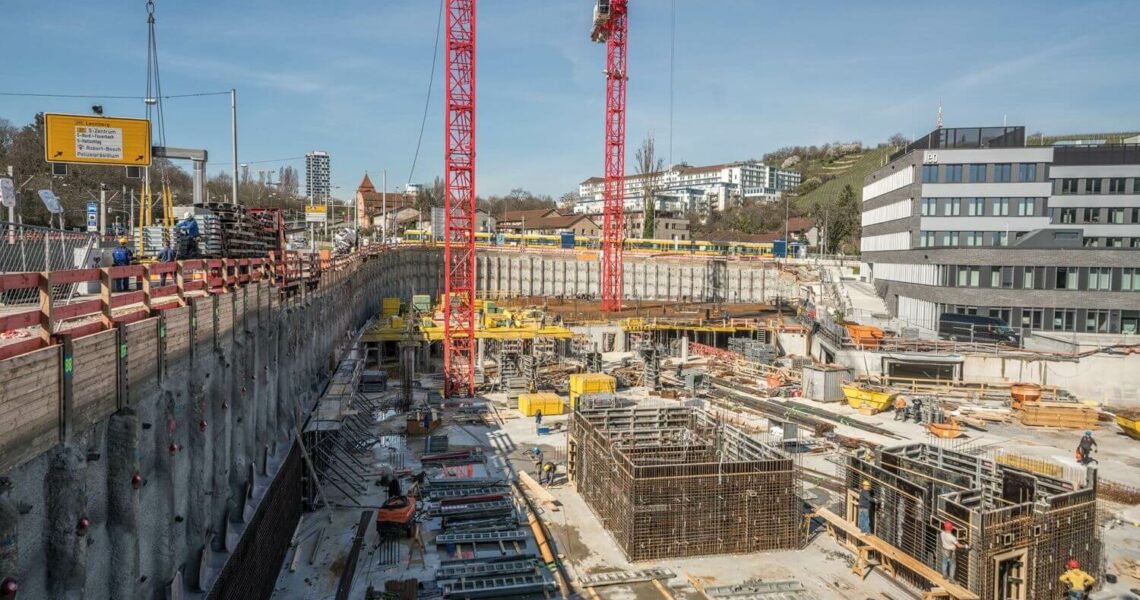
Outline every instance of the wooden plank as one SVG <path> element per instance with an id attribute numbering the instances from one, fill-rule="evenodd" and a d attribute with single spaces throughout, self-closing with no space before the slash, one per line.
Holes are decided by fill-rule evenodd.
<path id="1" fill-rule="evenodd" d="M 33 326 L 38 325 L 40 313 L 35 308 L 27 311 L 0 316 L 0 331 L 7 332 Z"/>
<path id="2" fill-rule="evenodd" d="M 59 441 L 59 413 L 60 391 L 59 385 L 60 347 L 54 346 L 0 361 L 0 416 L 0 441 L 0 472 L 5 472 L 37 456 Z"/>
<path id="3" fill-rule="evenodd" d="M 150 316 L 149 311 L 145 308 L 140 308 L 134 311 L 113 317 L 113 322 L 118 323 L 131 323 L 139 321 Z"/>
<path id="4" fill-rule="evenodd" d="M 42 344 L 42 340 L 38 338 L 31 338 L 18 342 L 0 345 L 0 360 L 5 360 L 20 356 L 40 348 Z"/>
<path id="5" fill-rule="evenodd" d="M 143 265 L 125 265 L 123 266 L 114 266 L 109 268 L 109 272 L 112 278 L 141 277 L 145 275 L 145 269 Z"/>
<path id="6" fill-rule="evenodd" d="M 74 432 L 79 433 L 83 432 L 117 410 L 118 379 L 117 366 L 118 347 L 116 330 L 110 330 L 73 339 L 73 412 L 71 423 Z"/>
<path id="7" fill-rule="evenodd" d="M 111 299 L 111 308 L 117 308 L 133 304 L 142 303 L 145 299 L 144 291 L 139 291 L 118 293 L 113 295 Z"/>
<path id="8" fill-rule="evenodd" d="M 52 317 L 56 322 L 74 318 L 80 316 L 97 313 L 101 311 L 101 299 L 92 299 L 53 307 Z"/>
<path id="9" fill-rule="evenodd" d="M 65 328 L 60 332 L 67 333 L 75 337 L 80 337 L 90 335 L 106 329 L 104 325 L 101 321 L 95 321 L 72 327 Z"/>
<path id="10" fill-rule="evenodd" d="M 39 272 L 17 272 L 11 273 L 0 274 L 0 291 L 29 289 L 38 287 Z"/>
<path id="11" fill-rule="evenodd" d="M 61 285 L 93 281 L 98 281 L 100 276 L 98 269 L 74 269 L 68 270 L 52 271 L 49 275 L 49 279 L 50 285 Z"/>

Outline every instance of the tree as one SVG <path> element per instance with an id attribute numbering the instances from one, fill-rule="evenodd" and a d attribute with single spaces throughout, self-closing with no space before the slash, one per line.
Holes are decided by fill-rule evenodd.
<path id="1" fill-rule="evenodd" d="M 635 152 L 635 168 L 638 175 L 642 177 L 644 201 L 644 224 L 642 238 L 653 238 L 655 234 L 655 195 L 661 185 L 660 179 L 664 168 L 663 159 L 656 156 L 654 135 L 650 133 Z"/>
<path id="2" fill-rule="evenodd" d="M 899 133 L 896 133 L 888 138 L 888 143 L 893 146 L 900 147 L 906 146 L 909 143 L 907 138 L 903 134 Z"/>
<path id="3" fill-rule="evenodd" d="M 558 201 L 558 209 L 560 210 L 569 212 L 573 210 L 580 198 L 578 190 L 573 190 L 566 193 L 561 196 Z"/>
<path id="4" fill-rule="evenodd" d="M 838 250 L 845 247 L 850 249 L 854 242 L 861 235 L 861 213 L 855 190 L 851 185 L 845 185 L 834 205 L 827 210 L 828 215 L 827 224 L 827 236 L 828 248 L 832 250 Z"/>

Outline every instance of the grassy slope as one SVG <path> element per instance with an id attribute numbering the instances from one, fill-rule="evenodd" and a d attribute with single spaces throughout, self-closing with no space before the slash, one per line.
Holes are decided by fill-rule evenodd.
<path id="1" fill-rule="evenodd" d="M 825 165 L 809 164 L 805 171 L 804 179 L 817 175 L 825 173 L 837 176 L 811 192 L 799 198 L 795 202 L 800 209 L 804 210 L 815 202 L 820 201 L 829 204 L 835 201 L 845 186 L 849 184 L 855 190 L 857 200 L 861 202 L 862 187 L 865 176 L 883 164 L 884 157 L 890 152 L 888 147 L 878 149 L 867 149 L 857 161 L 850 163 L 846 170 L 839 171 L 832 169 L 826 169 Z M 833 167 L 843 165 L 843 158 L 827 166 Z"/>

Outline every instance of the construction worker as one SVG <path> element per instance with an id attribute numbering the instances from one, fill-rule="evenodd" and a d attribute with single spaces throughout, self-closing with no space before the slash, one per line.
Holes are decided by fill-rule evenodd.
<path id="1" fill-rule="evenodd" d="M 865 534 L 872 534 L 872 510 L 877 501 L 873 496 L 870 481 L 864 480 L 862 483 L 862 489 L 858 497 L 857 512 L 857 525 L 861 532 Z"/>
<path id="2" fill-rule="evenodd" d="M 543 454 L 540 448 L 534 447 L 530 452 L 534 465 L 536 474 L 541 480 L 543 461 Z"/>
<path id="3" fill-rule="evenodd" d="M 553 484 L 556 466 L 553 462 L 546 462 L 543 466 L 541 484 L 548 486 Z"/>
<path id="4" fill-rule="evenodd" d="M 535 419 L 536 431 L 541 426 L 542 422 L 542 414 L 541 410 L 535 410 Z"/>
<path id="5" fill-rule="evenodd" d="M 908 412 L 915 423 L 920 424 L 924 421 L 923 414 L 923 405 L 921 397 L 913 399 L 908 407 Z"/>
<path id="6" fill-rule="evenodd" d="M 113 266 L 125 266 L 130 265 L 133 260 L 133 253 L 127 245 L 128 240 L 125 236 L 118 239 L 119 245 L 112 252 L 112 261 Z M 119 277 L 114 280 L 114 292 L 123 292 L 128 291 L 129 285 L 129 277 Z"/>
<path id="7" fill-rule="evenodd" d="M 906 422 L 909 415 L 907 411 L 907 403 L 905 399 L 902 395 L 897 395 L 894 404 L 895 414 L 893 420 Z"/>
<path id="8" fill-rule="evenodd" d="M 186 256 L 191 258 L 198 256 L 198 244 L 197 239 L 200 235 L 198 224 L 189 210 L 183 213 L 182 221 L 177 223 L 177 227 L 187 239 Z"/>
<path id="9" fill-rule="evenodd" d="M 175 253 L 168 241 L 164 242 L 163 249 L 158 253 L 157 260 L 163 263 L 173 262 L 175 259 Z M 160 287 L 166 285 L 167 275 L 167 272 L 160 273 Z"/>
<path id="10" fill-rule="evenodd" d="M 1076 450 L 1076 459 L 1083 465 L 1087 465 L 1093 462 L 1099 462 L 1092 458 L 1092 453 L 1098 449 L 1096 441 L 1093 439 L 1093 435 L 1091 431 L 1085 431 L 1084 435 L 1081 439 Z"/>
<path id="11" fill-rule="evenodd" d="M 943 529 L 939 535 L 939 551 L 940 565 L 939 572 L 949 581 L 954 583 L 956 568 L 956 554 L 957 550 L 968 547 L 958 542 L 957 537 L 953 532 L 954 526 L 952 522 L 947 521 L 943 523 Z"/>
<path id="12" fill-rule="evenodd" d="M 1067 598 L 1070 600 L 1086 600 L 1088 597 L 1088 592 L 1095 584 L 1095 579 L 1086 572 L 1081 569 L 1078 559 L 1070 558 L 1067 563 L 1068 570 L 1059 577 L 1060 581 L 1066 585 Z"/>

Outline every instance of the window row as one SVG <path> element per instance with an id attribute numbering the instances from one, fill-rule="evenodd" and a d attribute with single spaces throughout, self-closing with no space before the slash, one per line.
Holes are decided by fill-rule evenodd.
<path id="1" fill-rule="evenodd" d="M 1140 223 L 1140 208 L 1124 207 L 1099 207 L 1085 208 L 1066 207 L 1062 208 L 1049 208 L 1048 215 L 1052 224 L 1135 224 Z"/>
<path id="2" fill-rule="evenodd" d="M 1122 334 L 1133 335 L 1140 333 L 1140 310 L 1091 309 L 1042 307 L 983 307 L 947 305 L 946 311 L 961 314 L 979 314 L 1001 319 L 1012 327 L 1024 330 L 1057 331 Z"/>
<path id="3" fill-rule="evenodd" d="M 1073 194 L 1100 194 L 1104 193 L 1113 194 L 1140 194 L 1140 177 L 1130 178 L 1117 177 L 1113 178 L 1065 178 L 1058 180 L 1054 180 L 1054 188 L 1058 194 L 1066 195 Z M 1059 185 L 1055 182 L 1059 181 Z"/>
<path id="4" fill-rule="evenodd" d="M 964 214 L 968 216 L 1037 216 L 1042 213 L 1039 207 L 1044 207 L 1044 199 L 1032 198 L 920 198 L 920 215 L 925 216 L 960 216 Z"/>
<path id="5" fill-rule="evenodd" d="M 931 165 L 923 165 L 922 176 L 923 183 L 964 183 L 1009 182 L 1013 181 L 1022 182 L 1038 182 L 1038 163 L 1023 163 L 1015 165 L 1011 163 L 977 163 L 965 165 L 961 164 Z"/>
<path id="6" fill-rule="evenodd" d="M 1140 292 L 1140 268 L 1088 267 L 1021 267 L 1007 266 L 1001 267 L 948 265 L 943 270 L 942 279 L 946 287 L 968 287 L 1002 289 Z"/>

